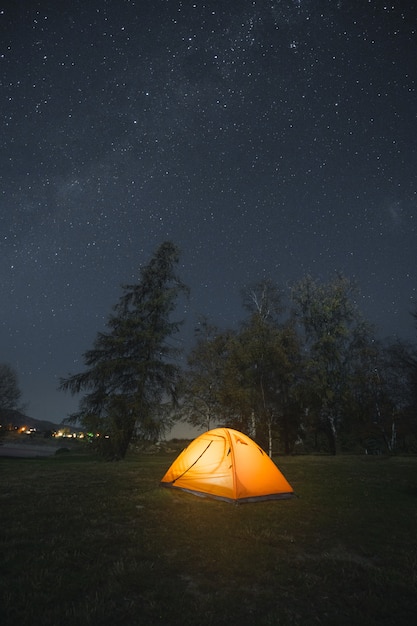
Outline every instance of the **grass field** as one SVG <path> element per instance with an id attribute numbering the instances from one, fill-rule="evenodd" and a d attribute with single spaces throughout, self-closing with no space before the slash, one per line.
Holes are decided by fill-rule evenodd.
<path id="1" fill-rule="evenodd" d="M 415 622 L 417 610 L 417 458 L 341 456 L 337 457 L 313 456 L 274 459 L 299 496 L 293 499 L 236 506 L 158 487 L 159 481 L 176 454 L 134 455 L 119 463 L 106 463 L 73 452 L 43 459 L 0 459 L 0 539 L 1 545 L 0 602 L 1 624 L 56 626 L 163 624 L 171 626 L 236 624 L 273 625 L 409 625 Z"/>

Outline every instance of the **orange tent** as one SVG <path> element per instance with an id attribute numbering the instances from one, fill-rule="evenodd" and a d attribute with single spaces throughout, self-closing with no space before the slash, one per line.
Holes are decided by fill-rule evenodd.
<path id="1" fill-rule="evenodd" d="M 249 437 L 235 430 L 224 428 L 218 428 L 202 434 L 189 444 L 176 459 L 161 480 L 161 486 L 176 488 L 199 495 L 237 503 L 271 499 L 287 498 L 294 495 L 293 489 L 268 455 Z"/>

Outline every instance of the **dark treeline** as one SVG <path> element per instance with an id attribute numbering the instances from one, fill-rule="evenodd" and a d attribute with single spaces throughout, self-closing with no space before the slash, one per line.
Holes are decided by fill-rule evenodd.
<path id="1" fill-rule="evenodd" d="M 344 276 L 337 275 L 329 282 L 323 285 L 307 275 L 284 294 L 272 281 L 263 281 L 243 291 L 243 303 L 246 315 L 237 330 L 220 330 L 203 319 L 198 329 L 195 345 L 188 357 L 188 367 L 184 377 L 184 402 L 181 416 L 191 423 L 208 429 L 218 424 L 220 415 L 222 423 L 248 433 L 267 450 L 281 453 L 324 452 L 334 454 L 338 451 L 377 453 L 388 452 L 417 452 L 417 363 L 415 347 L 399 341 L 378 341 L 374 329 L 362 316 L 356 304 L 358 294 L 355 285 Z"/>
<path id="2" fill-rule="evenodd" d="M 264 280 L 242 291 L 242 321 L 236 329 L 217 328 L 205 317 L 198 321 L 193 344 L 183 359 L 175 348 L 175 335 L 181 330 L 181 322 L 172 320 L 180 298 L 188 294 L 178 275 L 179 249 L 171 242 L 164 242 L 155 252 L 148 264 L 142 267 L 137 284 L 122 286 L 122 296 L 108 319 L 106 332 L 98 333 L 92 348 L 84 353 L 85 370 L 61 379 L 61 389 L 83 394 L 78 410 L 67 421 L 80 423 L 86 430 L 103 435 L 96 441 L 102 455 L 111 458 L 123 458 L 133 438 L 156 440 L 168 432 L 177 419 L 207 430 L 222 425 L 244 431 L 270 453 L 338 452 L 342 451 L 376 453 L 390 452 L 417 453 L 417 347 L 398 340 L 379 340 L 373 327 L 362 316 L 357 306 L 358 294 L 354 283 L 340 274 L 325 284 L 307 276 L 284 291 L 271 280 Z M 10 391 L 10 370 L 5 371 L 4 387 Z M 12 380 L 12 390 L 16 393 L 16 381 Z M 417 322 L 417 309 L 413 315 Z"/>

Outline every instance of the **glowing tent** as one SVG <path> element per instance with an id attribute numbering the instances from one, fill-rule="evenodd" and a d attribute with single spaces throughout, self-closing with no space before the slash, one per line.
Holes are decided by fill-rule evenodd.
<path id="1" fill-rule="evenodd" d="M 200 435 L 185 448 L 176 459 L 161 480 L 161 486 L 180 489 L 197 495 L 210 497 L 236 503 L 273 499 L 288 498 L 294 495 L 293 489 L 268 455 L 251 439 L 238 431 L 226 428 L 218 428 Z"/>

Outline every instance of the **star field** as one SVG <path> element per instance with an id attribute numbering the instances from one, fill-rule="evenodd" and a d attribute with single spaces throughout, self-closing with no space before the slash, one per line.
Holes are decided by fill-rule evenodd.
<path id="1" fill-rule="evenodd" d="M 1 135 L 0 204 L 1 361 L 16 367 L 29 416 L 60 421 L 78 402 L 56 391 L 58 377 L 80 370 L 83 352 L 88 349 L 120 295 L 120 284 L 135 280 L 139 268 L 162 240 L 171 239 L 182 248 L 181 276 L 191 289 L 191 300 L 184 314 L 190 328 L 201 313 L 223 326 L 234 326 L 243 316 L 240 293 L 245 284 L 268 277 L 284 287 L 308 273 L 325 281 L 337 270 L 356 280 L 361 290 L 361 309 L 383 336 L 415 337 L 412 318 L 417 284 L 417 178 L 416 169 L 417 93 L 417 9 L 409 2 L 303 0 L 215 2 L 101 0 L 62 2 L 5 2 L 0 12 Z"/>

